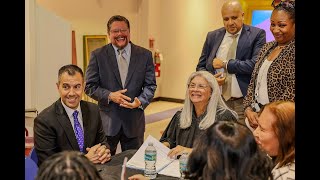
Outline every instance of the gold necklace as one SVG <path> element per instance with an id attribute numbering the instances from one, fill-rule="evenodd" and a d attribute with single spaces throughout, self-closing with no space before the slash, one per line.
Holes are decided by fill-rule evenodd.
<path id="1" fill-rule="evenodd" d="M 280 49 L 281 50 L 286 46 L 278 46 L 274 49 L 279 50 Z"/>

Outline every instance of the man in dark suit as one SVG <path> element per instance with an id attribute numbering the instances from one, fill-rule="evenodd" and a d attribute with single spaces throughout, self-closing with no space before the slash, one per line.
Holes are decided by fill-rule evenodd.
<path id="1" fill-rule="evenodd" d="M 144 109 L 149 105 L 153 98 L 156 87 L 155 71 L 151 51 L 136 45 L 130 41 L 130 25 L 128 20 L 124 16 L 116 15 L 110 18 L 107 24 L 108 32 L 111 43 L 93 51 L 91 54 L 90 61 L 86 73 L 86 82 L 85 93 L 92 98 L 98 101 L 104 129 L 107 136 L 107 141 L 110 146 L 111 154 L 114 155 L 116 151 L 117 145 L 120 141 L 122 151 L 130 149 L 138 149 L 143 143 L 145 127 L 145 120 Z"/>
<path id="2" fill-rule="evenodd" d="M 84 101 L 81 100 L 84 88 L 84 81 L 83 72 L 77 65 L 66 65 L 61 67 L 58 74 L 57 88 L 61 97 L 50 106 L 43 110 L 34 120 L 34 136 L 35 148 L 38 158 L 38 165 L 40 166 L 43 161 L 53 154 L 66 150 L 75 150 L 83 152 L 88 159 L 94 163 L 104 163 L 110 160 L 111 156 L 109 146 L 106 141 L 106 137 L 103 128 L 98 106 L 96 104 Z"/>
<path id="3" fill-rule="evenodd" d="M 244 14 L 240 2 L 236 0 L 228 0 L 223 5 L 221 10 L 224 26 L 221 28 L 208 33 L 202 51 L 196 70 L 206 70 L 214 74 L 219 84 L 222 85 L 221 90 L 222 94 L 227 105 L 238 113 L 240 122 L 244 124 L 244 118 L 243 98 L 246 94 L 247 90 L 256 61 L 257 56 L 261 47 L 266 43 L 266 32 L 262 29 L 243 24 Z M 234 44 L 236 47 L 231 50 L 231 44 Z M 231 54 L 229 51 L 230 48 Z"/>

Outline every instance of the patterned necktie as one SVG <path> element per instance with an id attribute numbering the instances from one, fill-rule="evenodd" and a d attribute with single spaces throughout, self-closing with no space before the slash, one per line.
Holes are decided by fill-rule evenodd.
<path id="1" fill-rule="evenodd" d="M 74 129 L 77 141 L 81 152 L 83 152 L 84 142 L 84 136 L 83 131 L 80 124 L 78 120 L 78 113 L 79 113 L 76 109 L 76 112 L 75 110 L 73 114 L 74 122 Z"/>
<path id="2" fill-rule="evenodd" d="M 229 74 L 226 70 L 226 77 L 224 85 L 222 87 L 222 94 L 226 102 L 227 101 L 231 98 L 231 88 L 232 78 L 231 74 Z M 231 59 L 235 59 L 237 44 L 237 38 L 238 34 L 236 34 L 231 36 L 233 40 L 229 48 L 228 53 L 226 59 L 228 62 Z"/>
<path id="3" fill-rule="evenodd" d="M 123 88 L 124 88 L 126 78 L 128 70 L 128 64 L 126 60 L 123 56 L 124 49 L 118 49 L 119 56 L 119 60 L 118 63 L 120 75 Z"/>

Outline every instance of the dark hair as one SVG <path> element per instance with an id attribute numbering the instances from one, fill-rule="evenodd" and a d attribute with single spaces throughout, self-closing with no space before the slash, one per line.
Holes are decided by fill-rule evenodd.
<path id="1" fill-rule="evenodd" d="M 58 153 L 54 154 L 48 158 L 40 165 L 37 176 L 36 175 L 36 180 L 103 180 L 93 163 L 79 151 L 63 151 Z"/>
<path id="2" fill-rule="evenodd" d="M 278 154 L 275 160 L 276 163 L 280 163 L 278 167 L 281 167 L 291 163 L 294 162 L 295 158 L 295 103 L 290 101 L 275 101 L 265 105 L 263 109 L 261 109 L 261 113 L 264 109 L 268 109 L 276 118 L 276 121 L 273 122 L 272 127 L 276 135 L 279 142 L 279 147 Z"/>
<path id="3" fill-rule="evenodd" d="M 294 23 L 295 21 L 295 1 L 293 0 L 273 0 L 272 5 L 270 6 L 274 7 L 273 13 L 275 11 L 282 11 L 280 10 L 286 11 L 289 16 L 289 18 L 293 20 Z"/>
<path id="4" fill-rule="evenodd" d="M 72 76 L 75 75 L 76 72 L 80 73 L 83 79 L 84 75 L 82 69 L 77 66 L 78 65 L 68 64 L 70 65 L 66 65 L 60 68 L 58 72 L 58 78 L 60 82 L 60 78 L 63 73 L 67 72 L 69 76 L 70 75 Z"/>
<path id="5" fill-rule="evenodd" d="M 116 21 L 122 21 L 126 23 L 128 27 L 129 31 L 130 29 L 130 24 L 128 20 L 128 19 L 123 16 L 119 15 L 114 15 L 116 16 L 113 16 L 109 19 L 107 23 L 107 27 L 108 33 L 110 32 L 111 28 L 111 24 Z"/>
<path id="6" fill-rule="evenodd" d="M 272 160 L 263 152 L 259 148 L 251 131 L 245 126 L 236 122 L 224 121 L 218 121 L 209 127 L 196 141 L 192 152 L 189 157 L 186 175 L 187 178 L 191 179 L 212 180 L 210 179 L 221 180 L 255 180 L 272 179 L 272 175 L 271 173 L 273 165 Z"/>

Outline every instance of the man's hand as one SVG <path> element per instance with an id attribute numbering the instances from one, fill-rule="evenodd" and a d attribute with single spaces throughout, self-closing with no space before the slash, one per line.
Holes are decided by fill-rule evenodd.
<path id="1" fill-rule="evenodd" d="M 90 148 L 89 147 L 85 149 L 89 152 L 85 155 L 85 156 L 91 161 L 96 164 L 99 163 L 103 164 L 111 159 L 110 149 L 108 149 L 105 145 L 101 145 L 101 143 L 98 144 Z"/>
<path id="2" fill-rule="evenodd" d="M 221 86 L 225 83 L 225 81 L 226 77 L 222 77 L 222 72 L 220 72 L 214 75 L 214 76 L 216 79 L 220 87 Z"/>
<path id="3" fill-rule="evenodd" d="M 141 104 L 140 100 L 136 97 L 135 97 L 133 102 L 131 103 L 126 101 L 120 104 L 121 107 L 130 108 L 131 109 L 139 107 Z"/>
<path id="4" fill-rule="evenodd" d="M 122 89 L 124 90 L 119 90 L 115 92 L 111 92 L 109 96 L 110 99 L 114 102 L 118 104 L 121 104 L 125 102 L 130 102 L 131 100 L 131 98 L 123 94 L 128 90 L 126 89 Z"/>
<path id="5" fill-rule="evenodd" d="M 97 155 L 98 153 L 99 159 L 98 159 L 101 163 L 102 164 L 103 164 L 108 161 L 112 159 L 111 158 L 110 149 L 109 149 L 104 145 L 100 146 L 96 151 Z"/>
<path id="6" fill-rule="evenodd" d="M 224 68 L 224 64 L 222 59 L 220 58 L 214 58 L 212 64 L 213 68 L 216 69 Z"/>
<path id="7" fill-rule="evenodd" d="M 101 146 L 101 143 L 100 143 L 96 145 L 91 147 L 92 148 L 87 147 L 86 149 L 88 152 L 85 156 L 92 162 L 95 164 L 100 162 L 99 159 L 99 155 L 96 153 L 97 149 Z"/>

